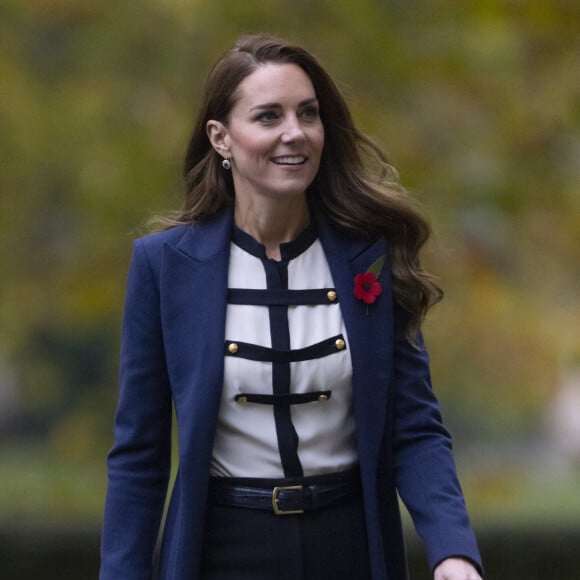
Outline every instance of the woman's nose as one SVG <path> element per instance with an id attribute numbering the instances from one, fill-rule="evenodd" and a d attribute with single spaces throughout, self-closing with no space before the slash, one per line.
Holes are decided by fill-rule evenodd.
<path id="1" fill-rule="evenodd" d="M 304 132 L 299 120 L 296 116 L 290 116 L 285 122 L 283 127 L 282 140 L 284 142 L 292 142 L 304 138 Z"/>

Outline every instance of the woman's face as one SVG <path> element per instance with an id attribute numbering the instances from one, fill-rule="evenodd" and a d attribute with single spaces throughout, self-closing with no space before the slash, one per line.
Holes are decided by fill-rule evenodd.
<path id="1" fill-rule="evenodd" d="M 238 88 L 238 99 L 231 111 L 224 129 L 223 143 L 231 159 L 236 198 L 241 199 L 251 195 L 255 201 L 257 196 L 278 200 L 292 196 L 303 195 L 317 173 L 324 144 L 324 130 L 319 113 L 319 106 L 312 83 L 304 71 L 295 64 L 264 64 L 242 81 Z"/>

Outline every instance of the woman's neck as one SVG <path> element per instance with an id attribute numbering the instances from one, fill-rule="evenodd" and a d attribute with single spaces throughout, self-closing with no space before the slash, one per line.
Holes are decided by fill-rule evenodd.
<path id="1" fill-rule="evenodd" d="M 258 208 L 257 204 L 247 203 L 240 203 L 236 199 L 234 218 L 236 225 L 255 239 L 264 246 L 268 257 L 275 260 L 281 260 L 280 244 L 294 240 L 304 231 L 310 222 L 310 213 L 305 197 L 291 199 L 286 202 L 277 200 L 273 203 L 260 203 Z"/>

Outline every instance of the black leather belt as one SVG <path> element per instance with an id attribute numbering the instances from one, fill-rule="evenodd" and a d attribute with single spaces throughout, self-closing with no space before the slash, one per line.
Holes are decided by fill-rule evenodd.
<path id="1" fill-rule="evenodd" d="M 208 502 L 217 505 L 272 511 L 278 515 L 292 515 L 336 505 L 362 496 L 359 472 L 358 468 L 327 475 L 299 478 L 281 479 L 277 480 L 245 478 L 211 478 L 208 493 Z"/>

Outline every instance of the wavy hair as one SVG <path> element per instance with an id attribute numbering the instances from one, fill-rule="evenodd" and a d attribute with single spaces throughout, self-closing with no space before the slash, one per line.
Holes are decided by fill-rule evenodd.
<path id="1" fill-rule="evenodd" d="M 209 120 L 217 120 L 227 125 L 229 113 L 239 97 L 238 87 L 242 81 L 260 66 L 269 63 L 297 65 L 309 76 L 318 99 L 325 138 L 319 170 L 307 193 L 312 206 L 323 212 L 337 227 L 371 238 L 385 238 L 389 244 L 395 302 L 408 313 L 406 330 L 407 336 L 412 343 L 429 308 L 440 300 L 443 294 L 432 275 L 423 270 L 418 253 L 430 236 L 430 227 L 418 206 L 400 185 L 397 174 L 380 148 L 356 128 L 344 98 L 333 80 L 313 56 L 304 49 L 279 38 L 261 34 L 239 38 L 234 47 L 224 53 L 207 77 L 196 123 L 185 155 L 184 174 L 186 187 L 184 207 L 169 216 L 152 220 L 155 225 L 165 228 L 206 220 L 234 202 L 234 187 L 231 173 L 223 171 L 220 157 L 212 147 L 206 132 L 206 125 Z"/>

